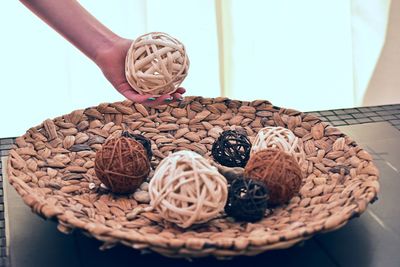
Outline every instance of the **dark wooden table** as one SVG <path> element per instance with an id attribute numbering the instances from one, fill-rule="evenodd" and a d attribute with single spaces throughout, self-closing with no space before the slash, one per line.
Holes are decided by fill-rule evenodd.
<path id="1" fill-rule="evenodd" d="M 99 251 L 101 243 L 76 231 L 69 236 L 58 232 L 56 224 L 50 221 L 45 221 L 31 212 L 1 174 L 4 167 L 0 163 L 0 266 L 25 267 L 40 266 L 141 266 L 145 264 L 152 266 L 241 266 L 245 265 L 266 266 L 400 266 L 400 130 L 400 105 L 385 106 L 314 112 L 318 116 L 336 126 L 352 137 L 372 154 L 381 173 L 379 200 L 372 205 L 358 218 L 352 220 L 342 228 L 333 232 L 318 235 L 289 249 L 284 250 L 270 251 L 255 257 L 238 257 L 229 261 L 220 261 L 213 258 L 194 259 L 194 261 L 169 259 L 154 253 L 142 253 L 121 245 L 105 251 Z M 0 156 L 5 157 L 14 142 L 14 138 L 2 138 L 0 142 Z"/>

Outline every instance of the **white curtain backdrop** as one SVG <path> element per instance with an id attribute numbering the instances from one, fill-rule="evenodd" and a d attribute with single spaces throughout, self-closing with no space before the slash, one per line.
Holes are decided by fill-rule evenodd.
<path id="1" fill-rule="evenodd" d="M 230 87 L 225 90 L 228 97 L 239 99 L 267 99 L 278 105 L 295 108 L 306 111 L 310 110 L 348 107 L 359 105 L 381 49 L 385 34 L 389 0 L 348 1 L 344 0 L 329 1 L 311 0 L 299 1 L 293 0 L 269 1 L 257 0 L 225 0 L 224 5 L 230 6 L 229 23 L 223 26 L 232 33 L 228 44 L 230 60 L 220 62 L 217 23 L 219 14 L 216 10 L 216 0 L 189 1 L 185 0 L 129 0 L 107 1 L 81 0 L 81 4 L 106 25 L 121 36 L 132 38 L 149 31 L 165 31 L 181 40 L 187 48 L 191 63 L 189 74 L 183 85 L 188 91 L 187 95 L 200 95 L 211 97 L 220 95 L 220 63 L 233 62 L 222 69 L 228 73 L 222 76 L 229 80 Z M 0 137 L 22 135 L 26 129 L 50 118 L 67 113 L 75 109 L 124 99 L 111 86 L 93 63 L 17 1 L 0 1 L 0 24 L 2 36 L 0 44 Z"/>
<path id="2" fill-rule="evenodd" d="M 353 54 L 354 62 L 354 101 L 355 105 L 359 106 L 363 104 L 363 100 L 367 89 L 383 47 L 386 35 L 389 12 L 391 1 L 389 0 L 382 0 L 378 1 L 374 0 L 351 0 L 352 22 Z M 400 10 L 395 11 L 400 13 Z"/>
<path id="3" fill-rule="evenodd" d="M 276 105 L 292 107 L 301 110 L 316 110 L 360 106 L 365 92 L 379 56 L 385 37 L 390 0 L 362 0 L 343 0 L 329 1 L 313 0 L 301 1 L 283 0 L 279 1 L 269 0 L 259 0 L 249 1 L 231 0 L 233 44 L 232 49 L 231 87 L 230 95 L 235 98 L 244 99 L 268 99 Z"/>

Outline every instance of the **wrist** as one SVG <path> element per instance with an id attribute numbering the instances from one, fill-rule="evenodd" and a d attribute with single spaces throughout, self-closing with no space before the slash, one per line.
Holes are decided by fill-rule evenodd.
<path id="1" fill-rule="evenodd" d="M 96 48 L 95 51 L 94 55 L 92 59 L 96 65 L 97 65 L 101 68 L 106 64 L 109 59 L 115 52 L 114 52 L 117 48 L 119 43 L 120 43 L 125 39 L 115 35 L 101 41 Z"/>

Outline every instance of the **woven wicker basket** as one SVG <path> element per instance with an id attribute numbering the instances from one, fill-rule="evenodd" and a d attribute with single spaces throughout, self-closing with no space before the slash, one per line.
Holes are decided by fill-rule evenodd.
<path id="1" fill-rule="evenodd" d="M 186 97 L 183 102 L 149 109 L 129 101 L 102 104 L 53 119 L 44 121 L 41 125 L 29 129 L 26 134 L 16 139 L 16 144 L 10 152 L 8 171 L 10 182 L 34 212 L 46 218 L 56 219 L 60 231 L 67 233 L 76 228 L 104 242 L 104 247 L 109 247 L 119 242 L 140 250 L 152 250 L 170 257 L 201 257 L 211 255 L 218 257 L 229 257 L 239 255 L 254 255 L 269 250 L 286 248 L 317 233 L 334 230 L 342 226 L 350 219 L 361 214 L 376 197 L 379 190 L 378 173 L 370 155 L 347 136 L 314 116 L 289 109 L 275 107 L 268 101 L 245 102 L 223 98 Z M 223 129 L 243 128 L 253 140 L 258 130 L 266 126 L 281 126 L 292 130 L 304 143 L 308 168 L 299 194 L 292 199 L 288 205 L 278 207 L 262 220 L 256 223 L 238 223 L 223 215 L 206 224 L 185 231 L 163 222 L 157 212 L 145 212 L 134 218 L 127 216 L 138 203 L 130 196 L 118 196 L 100 192 L 90 185 L 100 185 L 93 169 L 95 152 L 109 135 L 124 128 L 143 134 L 152 140 L 154 153 L 153 167 L 171 151 L 188 149 L 209 157 L 212 144 Z"/>

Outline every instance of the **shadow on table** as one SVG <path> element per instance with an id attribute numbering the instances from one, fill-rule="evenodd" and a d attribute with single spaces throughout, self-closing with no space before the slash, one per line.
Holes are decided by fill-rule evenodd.
<path id="1" fill-rule="evenodd" d="M 156 253 L 143 254 L 126 246 L 120 245 L 105 251 L 99 251 L 97 247 L 101 246 L 101 242 L 77 232 L 75 236 L 78 248 L 78 253 L 82 266 L 95 266 L 99 267 L 104 266 L 142 266 L 145 264 L 149 266 L 161 266 L 165 267 L 172 266 L 229 266 L 229 267 L 240 266 L 262 263 L 263 266 L 335 266 L 329 258 L 318 246 L 316 242 L 312 239 L 286 250 L 276 250 L 267 252 L 258 256 L 248 257 L 243 256 L 228 260 L 218 260 L 212 257 L 194 259 L 191 261 L 184 259 L 173 259 L 167 258 Z"/>
<path id="2" fill-rule="evenodd" d="M 365 267 L 372 266 L 388 266 L 386 265 L 379 265 L 373 264 L 373 258 L 372 245 L 374 237 L 370 235 L 371 228 L 371 223 L 366 214 L 364 214 L 361 218 L 353 220 L 339 230 L 315 236 L 314 239 L 318 245 L 328 256 L 336 266 L 361 266 Z"/>
<path id="3" fill-rule="evenodd" d="M 230 260 L 218 260 L 212 257 L 196 259 L 190 261 L 183 259 L 172 259 L 164 257 L 155 253 L 143 254 L 128 247 L 120 245 L 105 251 L 99 251 L 97 247 L 101 246 L 101 242 L 77 232 L 74 234 L 78 248 L 79 260 L 83 266 L 141 266 L 144 264 L 167 267 L 168 266 L 227 266 L 231 267 L 238 266 L 262 264 L 264 266 L 373 266 L 394 266 L 395 260 L 388 258 L 386 259 L 374 256 L 377 244 L 373 245 L 374 241 L 374 235 L 381 234 L 377 228 L 376 233 L 372 234 L 371 224 L 368 218 L 360 218 L 352 221 L 342 228 L 336 231 L 319 235 L 301 244 L 285 250 L 279 250 L 269 251 L 260 255 L 252 257 L 241 256 Z"/>

